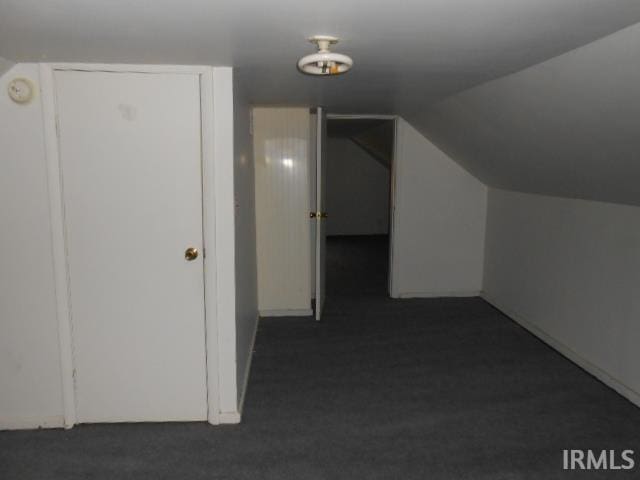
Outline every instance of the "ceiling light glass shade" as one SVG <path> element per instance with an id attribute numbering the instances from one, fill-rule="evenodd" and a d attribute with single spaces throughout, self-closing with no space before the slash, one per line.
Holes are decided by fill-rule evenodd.
<path id="1" fill-rule="evenodd" d="M 326 35 L 314 35 L 307 40 L 316 45 L 318 50 L 315 54 L 305 56 L 298 61 L 298 68 L 301 72 L 312 75 L 337 75 L 347 72 L 352 67 L 353 63 L 352 59 L 346 55 L 330 52 L 329 47 L 339 41 L 337 37 Z"/>
<path id="2" fill-rule="evenodd" d="M 319 52 L 314 54 L 308 55 L 302 58 L 298 61 L 298 67 L 302 72 L 313 75 L 335 75 L 344 73 L 351 69 L 353 65 L 353 60 L 346 55 L 329 52 Z"/>

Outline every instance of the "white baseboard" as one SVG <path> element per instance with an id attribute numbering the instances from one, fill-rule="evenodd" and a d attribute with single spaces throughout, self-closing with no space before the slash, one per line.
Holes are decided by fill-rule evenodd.
<path id="1" fill-rule="evenodd" d="M 446 291 L 444 292 L 402 292 L 397 294 L 396 298 L 400 298 L 404 299 L 411 298 L 433 298 L 456 297 L 475 297 L 480 296 L 481 292 L 479 291 Z"/>
<path id="2" fill-rule="evenodd" d="M 238 412 L 221 412 L 219 416 L 219 424 L 239 424 L 241 420 L 241 414 Z"/>
<path id="3" fill-rule="evenodd" d="M 313 316 L 313 309 L 286 309 L 284 310 L 260 310 L 259 313 L 260 317 L 271 317 L 294 316 Z"/>
<path id="4" fill-rule="evenodd" d="M 259 322 L 259 318 L 256 318 L 255 325 L 249 350 L 249 357 L 247 363 L 247 367 L 245 371 L 245 375 L 243 381 L 243 388 L 240 399 L 238 407 L 238 411 L 241 415 L 243 410 L 245 399 L 249 381 L 252 363 Z"/>
<path id="5" fill-rule="evenodd" d="M 28 429 L 51 428 L 64 428 L 64 417 L 61 415 L 57 416 L 33 417 L 9 418 L 0 417 L 0 430 L 19 430 Z"/>
<path id="6" fill-rule="evenodd" d="M 483 293 L 482 298 L 524 328 L 574 363 L 637 406 L 640 407 L 640 394 L 633 389 L 611 375 L 579 354 L 538 327 L 526 320 L 518 314 L 506 308 L 503 308 L 500 304 L 485 293 Z"/>

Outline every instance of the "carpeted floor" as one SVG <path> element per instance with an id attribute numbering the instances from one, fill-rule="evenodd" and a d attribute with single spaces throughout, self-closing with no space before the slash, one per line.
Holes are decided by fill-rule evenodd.
<path id="1" fill-rule="evenodd" d="M 386 242 L 384 238 L 329 239 L 328 292 L 325 320 L 319 324 L 307 318 L 265 319 L 261 322 L 242 425 L 213 427 L 203 424 L 84 425 L 71 430 L 0 432 L 0 480 L 148 479 L 292 479 L 470 479 L 477 480 L 586 478 L 640 478 L 640 467 L 631 472 L 563 472 L 562 467 L 563 448 L 626 449 L 640 450 L 640 410 L 549 348 L 479 298 L 394 300 L 386 298 Z"/>

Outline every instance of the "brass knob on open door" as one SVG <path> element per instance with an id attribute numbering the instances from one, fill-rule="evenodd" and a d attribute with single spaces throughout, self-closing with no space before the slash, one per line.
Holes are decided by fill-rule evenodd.
<path id="1" fill-rule="evenodd" d="M 195 260 L 198 256 L 198 249 L 193 247 L 192 247 L 185 249 L 185 258 L 187 261 L 191 261 Z"/>

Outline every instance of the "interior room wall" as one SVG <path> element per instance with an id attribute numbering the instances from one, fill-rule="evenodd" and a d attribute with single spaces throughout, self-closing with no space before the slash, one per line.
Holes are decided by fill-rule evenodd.
<path id="1" fill-rule="evenodd" d="M 329 137 L 327 139 L 327 176 L 326 180 L 327 210 L 329 214 L 327 221 L 327 235 L 366 235 L 387 234 L 389 226 L 389 198 L 390 172 L 373 157 L 347 137 Z"/>
<path id="2" fill-rule="evenodd" d="M 19 105 L 11 101 L 6 92 L 8 82 L 15 77 L 30 78 L 37 90 L 40 84 L 38 64 L 17 64 L 0 79 L 0 222 L 2 226 L 0 240 L 0 428 L 34 428 L 40 426 L 63 426 L 63 412 L 59 350 L 48 194 L 41 97 L 38 93 L 29 104 Z"/>
<path id="3" fill-rule="evenodd" d="M 291 315 L 300 316 L 311 315 L 310 256 L 310 197 L 309 193 L 310 179 L 310 113 L 308 108 L 257 107 L 253 109 L 253 130 L 255 170 L 256 234 L 258 269 L 258 303 L 260 316 L 274 316 Z"/>
<path id="4" fill-rule="evenodd" d="M 391 282 L 392 295 L 398 297 L 439 296 L 465 296 L 478 295 L 481 290 L 484 251 L 487 187 L 443 153 L 405 120 L 398 119 L 396 139 L 396 150 L 394 171 L 395 211 L 393 219 L 393 240 L 392 249 L 393 265 Z"/>
<path id="5" fill-rule="evenodd" d="M 487 300 L 618 391 L 640 405 L 640 264 L 640 207 L 527 194 L 491 189 L 489 194 L 483 294 Z"/>
<path id="6" fill-rule="evenodd" d="M 235 196 L 235 229 L 236 249 L 235 254 L 236 276 L 236 334 L 237 356 L 238 402 L 241 410 L 246 388 L 258 319 L 257 294 L 257 270 L 255 216 L 255 182 L 252 138 L 250 132 L 250 122 L 251 110 L 242 87 L 236 79 L 233 86 L 234 108 L 234 174 Z"/>

